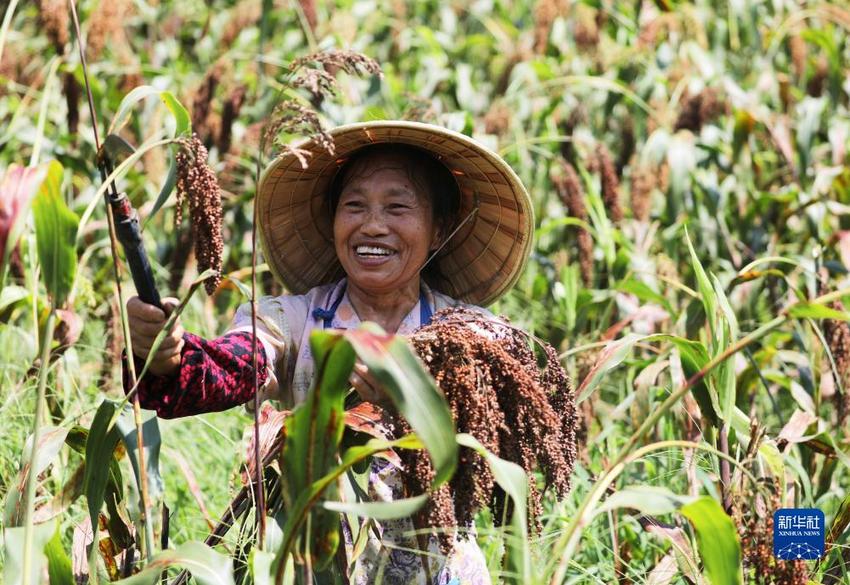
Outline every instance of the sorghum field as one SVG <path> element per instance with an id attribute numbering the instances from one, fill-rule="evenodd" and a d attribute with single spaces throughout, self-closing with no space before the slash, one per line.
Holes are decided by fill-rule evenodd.
<path id="1" fill-rule="evenodd" d="M 369 456 L 395 446 L 420 494 L 433 488 L 425 529 L 450 535 L 453 525 L 473 517 L 494 583 L 850 584 L 850 433 L 850 278 L 850 5 L 796 0 L 605 0 L 471 1 L 281 0 L 5 0 L 0 31 L 0 481 L 3 576 L 6 584 L 181 581 L 223 584 L 340 582 L 340 569 L 329 562 L 341 513 L 366 531 L 362 519 L 408 515 L 425 500 L 340 506 L 339 477 L 355 477 Z M 383 341 L 370 331 L 318 334 L 313 343 L 328 387 L 286 418 L 265 408 L 257 416 L 244 408 L 175 420 L 158 420 L 126 398 L 121 386 L 127 299 L 136 293 L 121 246 L 115 246 L 107 199 L 123 191 L 141 219 L 142 239 L 159 293 L 180 298 L 185 329 L 210 339 L 225 331 L 237 307 L 258 296 L 283 293 L 254 247 L 252 205 L 260 168 L 299 141 L 342 123 L 383 119 L 430 121 L 472 136 L 506 157 L 531 193 L 537 218 L 532 258 L 514 290 L 490 309 L 534 337 L 514 334 L 507 349 L 464 338 L 448 322 L 409 340 Z M 773 555 L 773 512 L 794 507 L 821 509 L 826 521 L 826 555 L 819 561 L 778 561 Z M 395 421 L 414 435 L 388 435 L 367 408 L 343 413 L 347 375 L 356 356 L 379 374 L 397 403 L 416 395 Z M 513 421 L 512 403 L 539 403 L 538 417 L 506 438 L 492 434 L 489 405 L 500 403 L 497 416 Z M 339 420 L 335 440 L 307 433 L 313 420 Z M 255 488 L 256 457 L 265 459 L 263 500 Z M 493 355 L 514 369 L 488 370 Z M 468 421 L 456 436 L 448 416 Z M 446 383 L 440 396 L 430 374 Z M 141 371 L 127 373 L 128 390 Z"/>

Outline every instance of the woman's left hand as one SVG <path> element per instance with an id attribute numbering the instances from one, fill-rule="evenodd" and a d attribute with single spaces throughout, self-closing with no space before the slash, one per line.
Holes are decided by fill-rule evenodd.
<path id="1" fill-rule="evenodd" d="M 384 406 L 389 405 L 390 401 L 380 382 L 373 376 L 365 365 L 358 361 L 355 364 L 351 375 L 349 381 L 362 400 L 380 406 Z"/>

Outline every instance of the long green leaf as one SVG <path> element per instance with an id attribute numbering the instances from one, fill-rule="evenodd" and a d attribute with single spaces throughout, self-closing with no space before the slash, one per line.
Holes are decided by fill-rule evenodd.
<path id="1" fill-rule="evenodd" d="M 458 449 L 454 434 L 454 422 L 447 404 L 434 382 L 412 350 L 401 338 L 373 329 L 360 328 L 343 332 L 345 337 L 353 346 L 359 358 L 382 385 L 395 406 L 406 420 L 427 449 L 435 470 L 434 486 L 440 485 L 451 477 L 457 463 Z"/>
<path id="2" fill-rule="evenodd" d="M 678 350 L 685 375 L 688 379 L 697 373 L 709 363 L 709 353 L 702 343 L 685 339 L 674 335 L 662 334 L 648 336 L 646 340 L 666 340 L 672 342 Z M 704 378 L 692 387 L 692 392 L 698 404 L 703 415 L 712 425 L 717 426 L 719 422 L 717 405 L 719 401 L 716 395 L 710 388 Z"/>
<path id="3" fill-rule="evenodd" d="M 162 101 L 173 116 L 175 121 L 175 136 L 179 136 L 189 134 L 191 130 L 191 119 L 187 110 L 171 92 L 167 91 L 161 91 L 160 96 Z"/>
<path id="4" fill-rule="evenodd" d="M 21 520 L 23 510 L 21 509 L 22 499 L 26 486 L 27 477 L 32 473 L 35 478 L 39 477 L 55 459 L 58 455 L 68 434 L 68 429 L 56 427 L 41 430 L 35 463 L 28 461 L 23 462 L 16 482 L 12 485 L 7 493 L 3 520 L 5 526 L 18 526 Z M 27 454 L 32 453 L 32 434 L 27 440 L 22 453 Z"/>
<path id="5" fill-rule="evenodd" d="M 837 310 L 825 305 L 815 303 L 799 302 L 791 306 L 788 311 L 789 315 L 795 318 L 800 319 L 810 318 L 813 319 L 827 319 L 843 321 L 850 321 L 850 313 Z"/>
<path id="6" fill-rule="evenodd" d="M 232 558 L 219 553 L 202 543 L 189 541 L 174 549 L 164 550 L 153 557 L 152 561 L 146 565 L 142 571 L 128 578 L 115 582 L 118 585 L 153 585 L 159 582 L 162 576 L 162 572 L 169 567 L 178 566 L 190 571 L 195 581 L 200 585 L 234 585 Z"/>
<path id="7" fill-rule="evenodd" d="M 692 267 L 696 276 L 699 291 L 702 302 L 710 328 L 712 337 L 712 344 L 716 343 L 717 327 L 717 301 L 714 289 L 696 254 L 687 230 L 685 228 L 685 237 L 691 259 Z M 717 351 L 716 347 L 713 348 Z"/>
<path id="8" fill-rule="evenodd" d="M 168 174 L 153 207 L 144 220 L 143 229 L 147 226 L 147 222 L 156 215 L 156 214 L 163 206 L 168 199 L 176 183 L 177 169 L 176 158 L 172 157 Z"/>
<path id="9" fill-rule="evenodd" d="M 712 498 L 705 496 L 683 506 L 680 511 L 691 523 L 695 529 L 698 549 L 703 562 L 705 572 L 708 579 L 713 585 L 740 585 L 743 581 L 741 563 L 742 558 L 740 544 L 735 526 L 732 520 L 724 511 L 718 502 Z"/>
<path id="10" fill-rule="evenodd" d="M 377 439 L 372 439 L 363 445 L 359 445 L 348 448 L 343 455 L 341 463 L 331 468 L 327 474 L 315 481 L 299 494 L 297 498 L 291 505 L 287 505 L 287 513 L 286 522 L 283 528 L 284 541 L 275 558 L 275 566 L 282 570 L 281 562 L 287 562 L 292 549 L 293 544 L 297 539 L 308 516 L 321 498 L 332 491 L 328 491 L 342 475 L 354 466 L 381 452 L 394 448 L 421 448 L 421 443 L 411 437 L 404 437 L 395 441 L 388 441 Z M 339 520 L 338 514 L 332 513 L 335 527 Z"/>
<path id="11" fill-rule="evenodd" d="M 712 273 L 711 278 L 716 301 L 723 319 L 718 319 L 717 324 L 719 331 L 717 335 L 719 340 L 714 351 L 720 352 L 725 350 L 737 340 L 739 332 L 737 318 L 719 280 Z M 736 397 L 736 378 L 734 366 L 734 360 L 729 359 L 721 363 L 713 374 L 717 385 L 718 399 L 720 407 L 719 416 L 728 423 L 731 419 Z"/>
<path id="12" fill-rule="evenodd" d="M 48 294 L 52 299 L 53 306 L 59 308 L 64 304 L 72 288 L 77 264 L 75 241 L 79 218 L 69 210 L 61 195 L 61 185 L 63 174 L 62 165 L 56 161 L 50 161 L 44 182 L 33 201 L 33 209 L 39 261 L 41 265 Z"/>
<path id="13" fill-rule="evenodd" d="M 646 337 L 636 334 L 629 334 L 623 338 L 609 342 L 600 353 L 576 392 L 577 397 L 576 402 L 580 403 L 587 399 L 610 371 L 621 363 L 630 354 L 634 344 Z"/>
<path id="14" fill-rule="evenodd" d="M 84 479 L 84 493 L 87 498 L 87 505 L 92 527 L 97 527 L 99 513 L 103 503 L 110 476 L 111 463 L 114 450 L 119 440 L 119 433 L 117 427 L 113 424 L 118 408 L 118 403 L 105 399 L 98 408 L 91 426 L 86 443 L 85 459 L 86 463 Z M 92 547 L 89 558 L 89 568 L 93 583 L 97 583 L 96 558 L 97 547 Z"/>
<path id="15" fill-rule="evenodd" d="M 144 456 L 149 494 L 152 504 L 156 504 L 164 492 L 164 482 L 160 471 L 159 458 L 162 441 L 157 417 L 154 411 L 142 411 L 142 429 L 144 440 Z M 139 462 L 138 435 L 135 424 L 133 408 L 127 404 L 123 409 L 116 422 L 116 426 L 126 448 L 138 486 L 140 485 Z"/>
<path id="16" fill-rule="evenodd" d="M 310 336 L 310 346 L 316 365 L 315 381 L 305 401 L 297 407 L 286 422 L 286 437 L 281 458 L 283 469 L 284 499 L 290 512 L 295 509 L 295 503 L 315 481 L 327 475 L 336 465 L 336 459 L 344 428 L 344 398 L 349 387 L 348 380 L 353 368 L 355 357 L 351 347 L 337 332 L 317 331 Z M 311 565 L 318 571 L 333 558 L 339 540 L 338 515 L 319 506 L 314 506 L 307 510 L 307 522 L 291 529 L 297 533 L 287 533 L 287 538 L 296 541 L 300 554 L 311 554 Z M 325 498 L 336 499 L 336 483 L 326 486 Z"/>
<path id="17" fill-rule="evenodd" d="M 675 513 L 683 505 L 693 502 L 695 498 L 688 496 L 681 496 L 674 493 L 666 487 L 646 485 L 635 485 L 626 487 L 615 492 L 604 501 L 596 510 L 597 514 L 620 508 L 628 508 L 637 510 L 644 514 L 659 515 Z"/>
<path id="18" fill-rule="evenodd" d="M 372 518 L 378 520 L 390 520 L 409 517 L 426 503 L 429 497 L 427 493 L 416 496 L 387 502 L 324 502 L 323 507 L 328 510 L 341 513 L 352 514 L 366 518 Z"/>
<path id="19" fill-rule="evenodd" d="M 186 109 L 175 97 L 171 92 L 159 90 L 152 86 L 140 86 L 132 90 L 123 98 L 109 127 L 108 134 L 118 133 L 128 122 L 133 109 L 139 102 L 149 97 L 158 96 L 173 115 L 175 122 L 175 137 L 188 132 L 191 128 L 190 118 Z"/>

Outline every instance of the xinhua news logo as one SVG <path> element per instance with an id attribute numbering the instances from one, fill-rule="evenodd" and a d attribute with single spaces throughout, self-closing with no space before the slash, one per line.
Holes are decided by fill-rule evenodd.
<path id="1" fill-rule="evenodd" d="M 777 510 L 774 514 L 773 549 L 774 555 L 777 559 L 786 560 L 815 560 L 820 558 L 824 555 L 825 529 L 825 520 L 824 513 L 820 510 L 812 508 L 786 508 Z"/>

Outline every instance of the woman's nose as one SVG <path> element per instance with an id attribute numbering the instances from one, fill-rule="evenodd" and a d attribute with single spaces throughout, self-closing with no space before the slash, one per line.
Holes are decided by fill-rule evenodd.
<path id="1" fill-rule="evenodd" d="M 381 210 L 373 209 L 367 213 L 361 229 L 364 234 L 371 235 L 379 235 L 387 233 L 388 229 L 386 219 L 384 214 Z"/>

